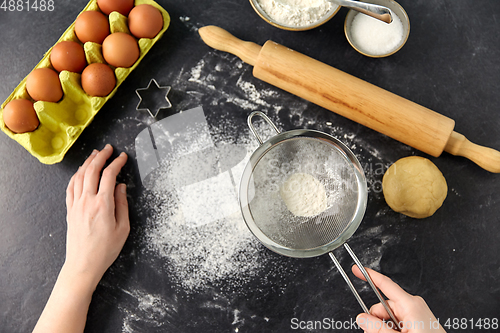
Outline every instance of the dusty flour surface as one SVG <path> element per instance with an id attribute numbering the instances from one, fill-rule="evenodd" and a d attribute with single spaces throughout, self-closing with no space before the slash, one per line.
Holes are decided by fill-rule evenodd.
<path id="1" fill-rule="evenodd" d="M 256 276 L 266 261 L 267 253 L 248 229 L 241 215 L 238 199 L 239 180 L 250 155 L 257 147 L 257 141 L 248 133 L 237 138 L 219 133 L 217 137 L 199 134 L 204 131 L 197 126 L 190 129 L 182 129 L 182 139 L 192 144 L 179 146 L 179 150 L 172 153 L 171 157 L 149 176 L 144 202 L 148 216 L 144 242 L 147 250 L 166 260 L 166 268 L 178 286 L 189 292 L 196 292 L 209 287 L 216 287 L 232 289 L 239 287 Z M 266 132 L 271 136 L 271 129 L 261 129 Z"/>

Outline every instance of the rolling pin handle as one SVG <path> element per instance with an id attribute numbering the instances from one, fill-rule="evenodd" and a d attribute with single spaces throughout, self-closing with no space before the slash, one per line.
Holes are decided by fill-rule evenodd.
<path id="1" fill-rule="evenodd" d="M 243 61 L 255 67 L 256 60 L 261 50 L 261 46 L 255 43 L 240 40 L 222 28 L 213 25 L 211 26 L 206 26 L 199 29 L 200 36 L 207 45 L 213 48 L 221 51 L 228 52 L 238 57 Z"/>
<path id="2" fill-rule="evenodd" d="M 453 155 L 466 157 L 487 171 L 494 173 L 500 173 L 500 152 L 496 150 L 478 145 L 471 142 L 463 135 L 454 131 L 453 131 L 445 147 L 445 151 Z"/>

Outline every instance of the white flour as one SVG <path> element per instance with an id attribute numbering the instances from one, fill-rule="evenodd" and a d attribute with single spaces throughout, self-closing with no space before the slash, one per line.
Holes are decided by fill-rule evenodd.
<path id="1" fill-rule="evenodd" d="M 166 316 L 171 312 L 175 312 L 175 308 L 171 304 L 171 300 L 166 300 L 160 295 L 153 295 L 138 289 L 136 290 L 123 290 L 124 293 L 130 296 L 132 305 L 128 309 L 126 305 L 119 305 L 121 311 L 127 314 L 122 325 L 122 333 L 131 333 L 136 332 L 134 328 L 136 322 L 146 322 L 149 326 L 156 327 L 161 327 Z"/>
<path id="2" fill-rule="evenodd" d="M 215 145 L 219 147 L 225 145 L 244 150 L 241 161 L 232 159 L 232 167 L 204 180 L 183 186 L 186 180 L 186 174 L 182 170 L 195 170 L 199 173 L 206 173 L 212 169 L 221 167 L 221 160 L 229 157 L 220 152 L 219 161 L 208 164 L 203 148 L 214 144 L 211 137 L 200 140 L 199 130 L 182 132 L 184 138 L 196 138 L 189 147 L 189 151 L 182 151 L 185 157 L 187 153 L 191 158 L 182 158 L 162 164 L 159 169 L 151 175 L 154 179 L 146 198 L 148 209 L 151 213 L 146 232 L 146 243 L 151 250 L 169 261 L 166 268 L 179 286 L 188 291 L 195 291 L 211 286 L 231 289 L 239 286 L 253 278 L 265 262 L 268 254 L 248 229 L 241 215 L 238 203 L 238 184 L 244 167 L 250 155 L 257 146 L 256 140 L 248 134 L 235 143 L 232 136 L 219 134 Z M 271 130 L 261 129 L 271 135 Z"/>
<path id="3" fill-rule="evenodd" d="M 334 8 L 339 7 L 326 0 L 258 0 L 258 3 L 264 12 L 268 14 L 269 17 L 277 23 L 283 25 L 295 27 L 304 27 L 315 23 L 327 15 Z"/>
<path id="4" fill-rule="evenodd" d="M 307 217 L 312 217 L 317 215 L 324 211 L 327 207 L 327 200 L 325 188 L 321 182 L 312 175 L 304 173 L 295 173 L 288 178 L 280 189 L 280 194 L 290 212 L 296 216 Z"/>

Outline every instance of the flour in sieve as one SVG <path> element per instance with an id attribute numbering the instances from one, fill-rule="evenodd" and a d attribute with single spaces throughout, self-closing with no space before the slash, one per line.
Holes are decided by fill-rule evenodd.
<path id="1" fill-rule="evenodd" d="M 294 173 L 288 178 L 280 189 L 280 194 L 290 212 L 296 216 L 307 217 L 312 217 L 317 215 L 324 211 L 327 207 L 327 200 L 325 188 L 321 182 L 312 175 L 304 173 Z"/>

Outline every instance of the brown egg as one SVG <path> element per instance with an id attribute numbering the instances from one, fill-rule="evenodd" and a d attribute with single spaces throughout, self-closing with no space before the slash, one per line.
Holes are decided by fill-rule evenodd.
<path id="1" fill-rule="evenodd" d="M 108 64 L 117 67 L 130 67 L 136 62 L 139 57 L 140 51 L 136 40 L 131 35 L 121 32 L 117 32 L 107 36 L 102 45 L 102 50 L 104 58 Z"/>
<path id="2" fill-rule="evenodd" d="M 116 84 L 116 80 L 115 75 L 113 71 L 108 65 L 100 63 L 94 63 L 87 66 L 84 70 L 81 77 L 82 86 L 84 90 L 88 95 L 93 96 L 103 97 L 108 95 L 114 88 Z"/>
<path id="3" fill-rule="evenodd" d="M 120 13 L 125 16 L 127 16 L 133 7 L 134 5 L 134 0 L 97 0 L 97 3 L 101 11 L 107 15 L 109 15 L 111 12 L 116 11 Z"/>
<path id="4" fill-rule="evenodd" d="M 77 73 L 81 73 L 87 64 L 83 47 L 79 43 L 72 41 L 63 41 L 58 43 L 53 47 L 50 55 L 50 59 L 51 63 L 55 70 L 59 72 L 65 70 Z"/>
<path id="5" fill-rule="evenodd" d="M 32 71 L 27 78 L 26 84 L 26 88 L 28 93 L 34 100 L 38 101 L 57 102 L 61 99 L 63 95 L 63 91 L 61 85 L 58 74 L 53 70 L 49 68 L 39 68 Z"/>
<path id="6" fill-rule="evenodd" d="M 3 111 L 3 120 L 6 126 L 13 132 L 18 133 L 22 133 L 34 131 L 39 125 L 39 121 L 32 102 L 28 100 L 24 99 L 16 99 L 9 102 L 5 107 Z"/>
<path id="7" fill-rule="evenodd" d="M 162 15 L 158 9 L 151 5 L 147 4 L 143 4 L 137 6 L 132 9 L 128 17 L 128 23 L 130 31 L 135 37 L 140 38 L 154 38 L 161 30 L 163 26 L 163 19 Z"/>
<path id="8" fill-rule="evenodd" d="M 91 42 L 101 44 L 104 40 L 110 33 L 109 22 L 107 16 L 97 11 L 85 11 L 76 18 L 74 29 L 76 34 L 78 38 L 82 43 Z"/>

